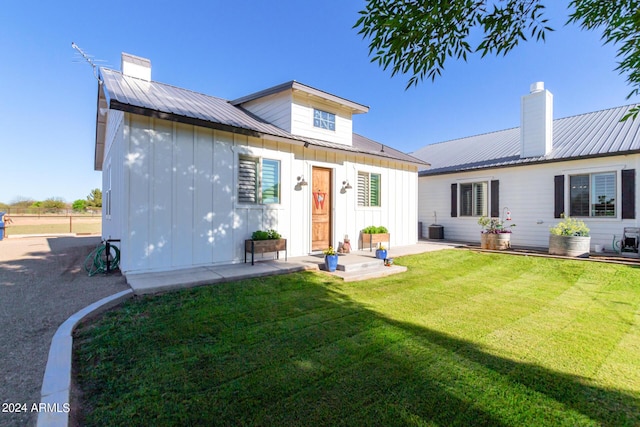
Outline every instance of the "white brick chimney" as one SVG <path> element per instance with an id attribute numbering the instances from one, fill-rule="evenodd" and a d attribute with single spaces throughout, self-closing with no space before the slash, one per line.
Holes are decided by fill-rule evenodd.
<path id="1" fill-rule="evenodd" d="M 136 56 L 122 52 L 121 57 L 121 67 L 123 74 L 129 76 L 138 78 L 147 81 L 151 81 L 151 61 L 148 59 Z"/>
<path id="2" fill-rule="evenodd" d="M 548 154 L 552 151 L 553 128 L 553 94 L 544 88 L 544 82 L 535 82 L 530 87 L 530 94 L 521 97 L 520 157 L 523 158 L 543 156 Z"/>

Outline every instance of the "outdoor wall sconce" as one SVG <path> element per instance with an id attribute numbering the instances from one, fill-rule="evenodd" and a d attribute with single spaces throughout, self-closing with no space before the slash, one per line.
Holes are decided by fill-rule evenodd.
<path id="1" fill-rule="evenodd" d="M 342 186 L 341 193 L 347 192 L 345 191 L 348 190 L 352 189 L 352 187 L 347 179 L 342 182 Z"/>
<path id="2" fill-rule="evenodd" d="M 300 186 L 307 186 L 308 184 L 304 178 L 304 176 L 302 175 L 297 177 L 297 185 Z"/>

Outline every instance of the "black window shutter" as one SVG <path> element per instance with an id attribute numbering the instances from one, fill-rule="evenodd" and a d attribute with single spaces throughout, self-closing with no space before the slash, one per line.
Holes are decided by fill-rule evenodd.
<path id="1" fill-rule="evenodd" d="M 635 169 L 621 170 L 622 192 L 622 219 L 635 219 Z"/>
<path id="2" fill-rule="evenodd" d="M 554 218 L 561 218 L 565 210 L 564 207 L 564 175 L 558 175 L 554 177 Z"/>
<path id="3" fill-rule="evenodd" d="M 451 217 L 457 217 L 457 184 L 451 184 Z"/>
<path id="4" fill-rule="evenodd" d="M 490 216 L 496 218 L 500 216 L 499 191 L 499 180 L 491 180 L 491 199 Z"/>

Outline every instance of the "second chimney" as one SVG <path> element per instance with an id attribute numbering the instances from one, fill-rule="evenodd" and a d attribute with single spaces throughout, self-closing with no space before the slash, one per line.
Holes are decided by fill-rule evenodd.
<path id="1" fill-rule="evenodd" d="M 151 61 L 148 59 L 136 56 L 126 53 L 122 52 L 121 56 L 121 60 L 122 72 L 125 75 L 142 79 L 146 81 L 151 81 Z"/>
<path id="2" fill-rule="evenodd" d="M 550 153 L 552 149 L 553 131 L 553 94 L 544 88 L 544 82 L 536 82 L 531 85 L 530 90 L 530 94 L 521 97 L 520 157 L 523 158 L 544 156 Z"/>

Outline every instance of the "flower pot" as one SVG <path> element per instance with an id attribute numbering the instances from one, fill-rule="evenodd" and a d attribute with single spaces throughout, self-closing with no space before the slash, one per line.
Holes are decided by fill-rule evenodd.
<path id="1" fill-rule="evenodd" d="M 376 252 L 376 257 L 377 259 L 381 259 L 383 260 L 387 258 L 387 250 L 385 249 L 377 249 Z"/>
<path id="2" fill-rule="evenodd" d="M 336 271 L 338 263 L 338 255 L 326 255 L 325 258 L 325 269 L 330 272 L 332 272 Z"/>
<path id="3" fill-rule="evenodd" d="M 549 254 L 553 255 L 557 255 L 575 257 L 585 258 L 589 257 L 590 247 L 590 236 L 568 236 L 549 234 Z"/>
<path id="4" fill-rule="evenodd" d="M 503 250 L 510 249 L 511 245 L 510 241 L 511 233 L 481 233 L 481 249 L 496 250 Z"/>

